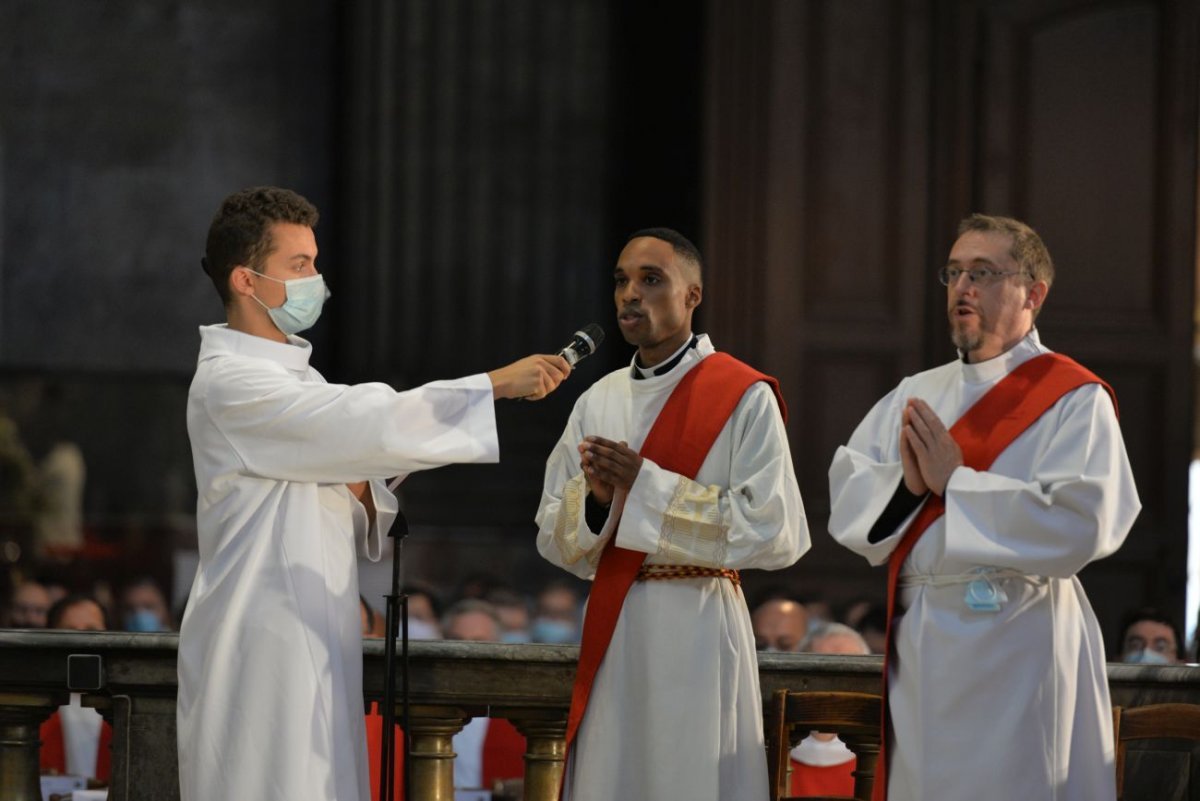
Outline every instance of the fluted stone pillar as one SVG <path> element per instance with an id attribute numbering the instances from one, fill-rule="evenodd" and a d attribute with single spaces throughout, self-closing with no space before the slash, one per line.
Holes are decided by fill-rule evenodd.
<path id="1" fill-rule="evenodd" d="M 60 706 L 66 703 L 69 697 L 66 693 L 0 693 L 0 797 L 6 801 L 41 801 L 39 774 L 40 725 Z"/>

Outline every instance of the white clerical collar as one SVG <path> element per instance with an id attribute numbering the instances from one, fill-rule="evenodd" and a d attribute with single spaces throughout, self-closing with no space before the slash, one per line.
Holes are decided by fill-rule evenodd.
<path id="1" fill-rule="evenodd" d="M 200 326 L 201 341 L 200 361 L 222 354 L 234 354 L 266 359 L 277 362 L 289 370 L 303 372 L 307 370 L 312 349 L 311 344 L 303 338 L 294 335 L 288 336 L 288 343 L 282 343 L 229 328 L 227 324 Z"/>
<path id="2" fill-rule="evenodd" d="M 636 380 L 665 375 L 673 370 L 683 359 L 688 350 L 697 347 L 700 338 L 692 334 L 687 341 L 668 358 L 654 367 L 644 367 L 639 364 L 638 356 L 635 352 L 632 362 L 631 376 Z"/>
<path id="3" fill-rule="evenodd" d="M 825 741 L 809 736 L 802 740 L 790 753 L 791 759 L 806 765 L 817 767 L 824 767 L 842 764 L 854 758 L 854 753 L 836 736 L 831 740 Z"/>
<path id="4" fill-rule="evenodd" d="M 1024 362 L 1047 351 L 1041 344 L 1037 329 L 1033 327 L 1028 334 L 1008 350 L 990 359 L 976 363 L 969 363 L 963 360 L 963 353 L 959 351 L 960 362 L 963 370 L 963 379 L 969 383 L 980 383 L 993 381 L 1007 374 Z"/>

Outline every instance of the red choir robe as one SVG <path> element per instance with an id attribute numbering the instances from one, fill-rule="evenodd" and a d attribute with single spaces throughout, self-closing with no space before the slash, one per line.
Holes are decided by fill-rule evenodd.
<path id="1" fill-rule="evenodd" d="M 66 753 L 62 719 L 57 710 L 40 727 L 39 735 L 41 742 L 39 761 L 41 773 L 67 774 Z M 91 777 L 101 782 L 108 783 L 111 777 L 111 749 L 112 731 L 108 721 L 102 721 L 94 770 Z"/>

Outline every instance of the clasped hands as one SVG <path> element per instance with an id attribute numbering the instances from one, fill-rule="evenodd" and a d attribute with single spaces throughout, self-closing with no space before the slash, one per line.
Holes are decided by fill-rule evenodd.
<path id="1" fill-rule="evenodd" d="M 910 398 L 903 412 L 900 436 L 900 452 L 905 485 L 912 494 L 921 495 L 931 491 L 937 495 L 942 496 L 953 471 L 963 464 L 962 451 L 938 416 L 926 402 L 917 398 Z"/>
<path id="2" fill-rule="evenodd" d="M 627 491 L 631 488 L 642 466 L 642 457 L 624 442 L 616 442 L 596 436 L 588 436 L 577 446 L 581 459 L 580 463 L 592 495 L 602 505 L 610 505 L 616 488 Z"/>

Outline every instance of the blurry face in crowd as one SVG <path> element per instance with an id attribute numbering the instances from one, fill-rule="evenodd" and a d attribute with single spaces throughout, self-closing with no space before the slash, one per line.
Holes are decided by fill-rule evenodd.
<path id="1" fill-rule="evenodd" d="M 500 638 L 499 628 L 494 618 L 484 612 L 474 611 L 468 611 L 457 615 L 451 620 L 444 633 L 446 639 L 481 642 L 498 642 Z"/>
<path id="2" fill-rule="evenodd" d="M 539 595 L 537 601 L 537 615 L 531 626 L 531 635 L 534 642 L 554 644 L 562 644 L 578 642 L 579 603 L 574 594 L 565 588 L 550 588 Z"/>
<path id="3" fill-rule="evenodd" d="M 437 621 L 430 598 L 422 594 L 413 594 L 408 596 L 408 614 L 410 620 L 419 620 L 437 626 Z"/>
<path id="4" fill-rule="evenodd" d="M 50 597 L 45 587 L 36 582 L 25 582 L 14 591 L 10 619 L 11 625 L 16 628 L 45 628 L 47 620 L 47 613 L 51 605 Z"/>
<path id="5" fill-rule="evenodd" d="M 755 609 L 752 615 L 752 625 L 757 649 L 761 651 L 778 652 L 795 652 L 807 633 L 808 617 L 805 607 L 794 601 L 777 599 L 765 602 Z"/>
<path id="6" fill-rule="evenodd" d="M 1145 620 L 1134 623 L 1126 630 L 1123 646 L 1123 661 L 1145 663 L 1177 663 L 1177 644 L 1174 632 L 1171 626 L 1156 621 Z"/>
<path id="7" fill-rule="evenodd" d="M 106 631 L 103 612 L 97 604 L 91 601 L 81 601 L 70 606 L 63 610 L 58 627 L 60 629 L 82 631 Z"/>
<path id="8" fill-rule="evenodd" d="M 495 609 L 501 623 L 502 628 L 501 641 L 513 643 L 529 641 L 530 618 L 527 609 L 522 605 L 497 605 Z"/>
<path id="9" fill-rule="evenodd" d="M 542 593 L 538 599 L 538 617 L 575 623 L 577 619 L 579 610 L 576 597 L 570 592 L 564 589 L 554 589 Z"/>
<path id="10" fill-rule="evenodd" d="M 996 232 L 968 231 L 959 238 L 952 248 L 946 267 L 965 271 L 946 287 L 951 338 L 956 347 L 965 353 L 968 361 L 974 363 L 994 358 L 1012 347 L 1033 328 L 1034 311 L 1044 300 L 1047 289 L 1045 282 L 1032 282 L 1011 255 L 1012 236 Z M 973 283 L 965 272 L 974 268 L 985 268 L 1006 274 L 990 283 Z"/>
<path id="11" fill-rule="evenodd" d="M 700 303 L 702 291 L 697 278 L 681 262 L 670 243 L 653 237 L 639 237 L 630 241 L 621 252 L 614 274 L 615 287 L 614 295 L 619 327 L 627 342 L 638 347 L 641 363 L 647 367 L 658 364 L 684 345 L 690 335 L 693 311 Z"/>
<path id="12" fill-rule="evenodd" d="M 125 629 L 129 631 L 164 631 L 170 629 L 170 616 L 164 596 L 156 587 L 150 584 L 138 584 L 128 588 L 122 596 L 122 605 L 125 611 L 123 621 Z"/>

